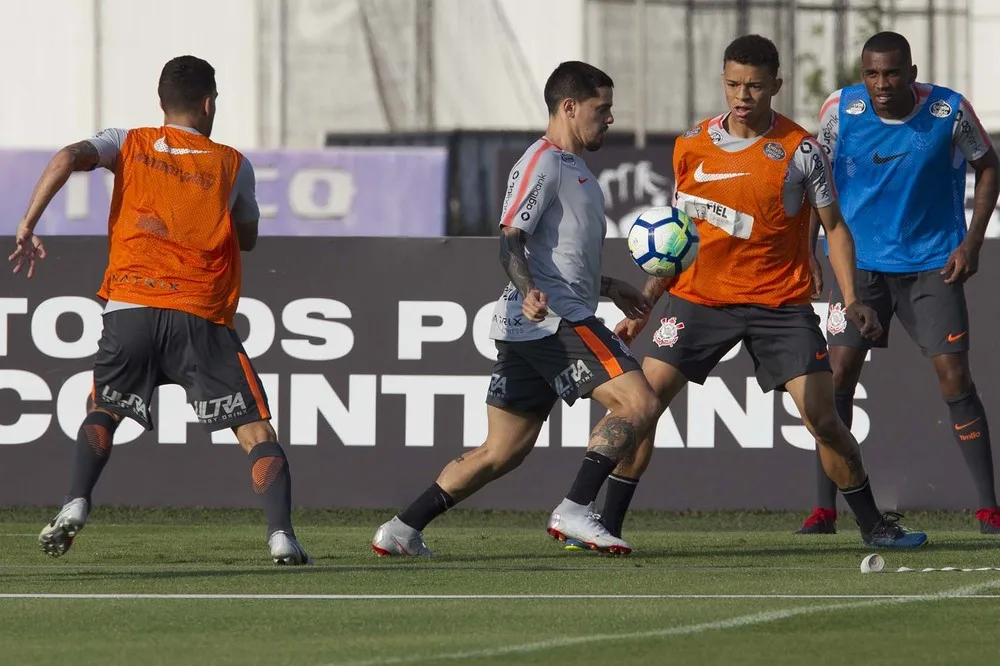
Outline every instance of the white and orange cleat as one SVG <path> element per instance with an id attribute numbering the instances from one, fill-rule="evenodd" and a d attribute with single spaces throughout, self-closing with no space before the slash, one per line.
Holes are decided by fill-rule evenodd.
<path id="1" fill-rule="evenodd" d="M 589 506 L 582 506 L 565 499 L 552 513 L 547 524 L 547 532 L 555 539 L 565 542 L 573 542 L 574 546 L 616 555 L 630 555 L 633 548 L 623 539 L 613 536 L 601 522 L 598 516 L 592 512 Z"/>

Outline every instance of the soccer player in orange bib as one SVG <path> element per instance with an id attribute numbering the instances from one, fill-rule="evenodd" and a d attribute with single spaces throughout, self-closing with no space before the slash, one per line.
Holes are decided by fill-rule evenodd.
<path id="1" fill-rule="evenodd" d="M 753 34 L 733 40 L 724 53 L 722 83 L 730 111 L 693 127 L 676 141 L 673 156 L 676 183 L 675 204 L 695 219 L 701 240 L 698 259 L 671 285 L 660 279 L 648 279 L 644 293 L 655 302 L 669 289 L 667 308 L 652 336 L 656 346 L 643 365 L 644 374 L 659 396 L 663 411 L 688 381 L 702 384 L 721 358 L 736 344 L 743 342 L 754 363 L 757 380 L 763 391 L 788 391 L 808 428 L 815 437 L 827 473 L 843 493 L 855 515 L 865 545 L 906 549 L 923 545 L 927 535 L 900 526 L 897 514 L 878 511 L 856 440 L 837 416 L 827 348 L 811 300 L 809 226 L 811 209 L 816 208 L 829 240 L 830 260 L 845 297 L 846 315 L 866 337 L 876 338 L 881 332 L 876 313 L 856 299 L 854 241 L 840 214 L 828 161 L 820 145 L 807 131 L 771 109 L 771 99 L 781 87 L 778 51 L 771 41 Z M 612 534 L 619 534 L 635 485 L 654 451 L 651 431 L 632 460 L 621 461 L 610 479 L 602 520 Z M 639 334 L 647 320 L 623 320 L 615 330 L 627 343 Z"/>
<path id="2" fill-rule="evenodd" d="M 98 295 L 106 301 L 103 331 L 95 361 L 91 405 L 77 436 L 70 488 L 64 506 L 38 536 L 42 550 L 55 558 L 66 552 L 88 519 L 92 492 L 111 453 L 114 432 L 125 416 L 152 430 L 151 397 L 157 386 L 173 383 L 183 386 L 201 424 L 210 431 L 231 428 L 249 459 L 253 491 L 263 498 L 268 525 L 268 543 L 274 563 L 296 565 L 312 562 L 295 537 L 291 522 L 291 484 L 287 460 L 271 425 L 267 396 L 232 324 L 241 291 L 241 251 L 251 251 L 256 244 L 259 216 L 252 165 L 236 149 L 209 140 L 215 119 L 217 93 L 214 67 L 194 56 L 182 56 L 165 63 L 157 89 L 165 117 L 163 127 L 104 130 L 92 138 L 63 148 L 54 156 L 38 182 L 16 236 L 16 250 L 10 257 L 16 274 L 27 264 L 29 279 L 46 250 L 33 231 L 48 204 L 73 172 L 103 167 L 115 173 L 109 221 L 109 263 Z"/>

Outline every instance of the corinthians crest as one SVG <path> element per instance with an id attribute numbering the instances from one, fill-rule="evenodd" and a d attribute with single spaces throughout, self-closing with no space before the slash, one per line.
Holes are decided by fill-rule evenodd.
<path id="1" fill-rule="evenodd" d="M 667 346 L 672 347 L 679 339 L 678 331 L 686 327 L 683 322 L 678 322 L 676 317 L 670 317 L 669 319 L 665 318 L 661 319 L 661 325 L 658 330 L 654 333 L 653 340 L 660 347 Z"/>
<path id="2" fill-rule="evenodd" d="M 829 333 L 834 335 L 843 333 L 847 327 L 847 321 L 845 312 L 841 303 L 835 303 L 830 308 L 828 313 L 827 328 Z"/>

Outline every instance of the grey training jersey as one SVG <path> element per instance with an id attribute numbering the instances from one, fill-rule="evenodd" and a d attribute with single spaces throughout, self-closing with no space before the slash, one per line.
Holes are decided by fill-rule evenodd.
<path id="1" fill-rule="evenodd" d="M 545 137 L 535 142 L 516 163 L 510 173 L 501 216 L 501 225 L 521 229 L 529 235 L 526 245 L 527 261 L 536 286 L 547 296 L 549 315 L 540 323 L 529 322 L 522 313 L 522 297 L 512 283 L 508 284 L 495 307 L 490 336 L 494 340 L 516 341 L 538 339 L 555 333 L 562 318 L 573 323 L 595 315 L 600 295 L 601 257 L 606 228 L 603 193 L 597 180 L 580 157 L 562 150 Z"/>

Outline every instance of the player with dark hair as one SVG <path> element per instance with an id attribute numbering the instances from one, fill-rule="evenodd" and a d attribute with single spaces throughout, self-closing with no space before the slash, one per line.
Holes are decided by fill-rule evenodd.
<path id="1" fill-rule="evenodd" d="M 287 460 L 271 425 L 267 397 L 232 323 L 241 292 L 241 251 L 252 251 L 257 239 L 259 216 L 252 165 L 239 151 L 210 140 L 216 109 L 215 71 L 208 62 L 192 56 L 180 56 L 165 64 L 157 88 L 165 118 L 163 127 L 104 130 L 92 138 L 65 147 L 55 155 L 40 178 L 16 234 L 15 274 L 27 265 L 29 279 L 45 253 L 42 240 L 32 233 L 47 206 L 72 173 L 103 167 L 115 173 L 109 223 L 109 262 L 99 294 L 106 302 L 103 331 L 94 365 L 94 385 L 88 412 L 77 435 L 70 487 L 64 506 L 39 535 L 41 549 L 55 558 L 65 553 L 85 524 L 92 504 L 91 494 L 110 456 L 114 434 L 124 416 L 152 431 L 151 397 L 157 386 L 174 382 L 184 387 L 201 423 L 210 431 L 231 427 L 249 459 L 253 491 L 262 496 L 268 524 L 268 543 L 274 563 L 298 565 L 312 562 L 295 537 L 291 521 L 291 484 Z"/>
<path id="2" fill-rule="evenodd" d="M 969 367 L 970 331 L 963 283 L 977 271 L 981 246 L 1000 191 L 998 156 L 969 102 L 959 93 L 940 86 L 916 82 L 917 72 L 906 37 L 894 32 L 881 32 L 869 38 L 862 51 L 861 83 L 834 92 L 821 109 L 819 140 L 832 159 L 845 219 L 857 239 L 858 297 L 876 310 L 885 333 L 874 341 L 866 340 L 843 315 L 844 294 L 835 288 L 831 296 L 828 337 L 838 413 L 846 424 L 852 424 L 854 395 L 869 349 L 887 347 L 889 326 L 894 316 L 933 365 L 943 399 L 948 406 L 954 436 L 972 476 L 978 499 L 977 517 L 981 532 L 1000 535 L 1000 510 L 997 506 L 990 435 L 985 411 L 976 390 Z M 799 533 L 834 533 L 836 529 L 836 492 L 826 475 L 817 470 L 818 504 Z M 971 224 L 967 230 L 965 214 L 965 185 L 968 165 L 976 172 L 975 199 Z"/>
<path id="3" fill-rule="evenodd" d="M 604 72 L 583 62 L 565 62 L 558 66 L 545 84 L 544 95 L 550 116 L 546 135 L 533 144 L 511 170 L 500 222 L 500 260 L 510 280 L 497 303 L 490 332 L 499 351 L 487 395 L 488 431 L 485 444 L 447 464 L 435 483 L 402 512 L 378 528 L 371 544 L 378 555 L 430 555 L 421 533 L 429 522 L 491 481 L 516 468 L 532 449 L 547 416 L 560 398 L 572 405 L 579 398 L 593 398 L 610 410 L 592 432 L 584 462 L 568 495 L 550 516 L 547 531 L 559 540 L 574 539 L 593 550 L 626 554 L 632 550 L 627 542 L 610 534 L 589 510 L 602 484 L 619 461 L 628 457 L 656 419 L 657 400 L 629 349 L 594 316 L 600 296 L 610 297 L 629 317 L 646 316 L 650 306 L 640 292 L 628 284 L 601 274 L 602 248 L 606 231 L 603 196 L 599 183 L 582 158 L 585 152 L 599 150 L 612 121 L 613 82 Z"/>
<path id="4" fill-rule="evenodd" d="M 806 426 L 816 438 L 826 473 L 833 478 L 854 511 L 864 542 L 870 546 L 907 548 L 921 546 L 927 535 L 901 527 L 898 514 L 882 514 L 877 508 L 856 440 L 836 415 L 827 347 L 812 306 L 809 237 L 810 211 L 815 208 L 830 240 L 832 265 L 847 297 L 846 315 L 866 337 L 882 334 L 874 312 L 854 298 L 854 257 L 852 235 L 842 220 L 829 176 L 831 169 L 821 146 L 807 131 L 771 109 L 771 100 L 781 87 L 778 51 L 772 42 L 755 34 L 738 38 L 724 51 L 722 81 L 729 112 L 698 124 L 676 140 L 673 157 L 676 186 L 673 203 L 695 219 L 700 237 L 699 255 L 691 267 L 672 281 L 649 278 L 644 292 L 652 302 L 671 292 L 665 311 L 652 337 L 657 347 L 643 362 L 643 373 L 659 396 L 659 415 L 689 381 L 701 384 L 728 351 L 741 341 L 753 360 L 760 389 L 788 391 Z M 654 431 L 650 430 L 633 458 L 620 462 L 611 478 L 601 519 L 612 534 L 620 534 L 631 496 L 652 455 Z M 615 330 L 628 343 L 640 333 L 648 319 L 623 320 Z"/>

